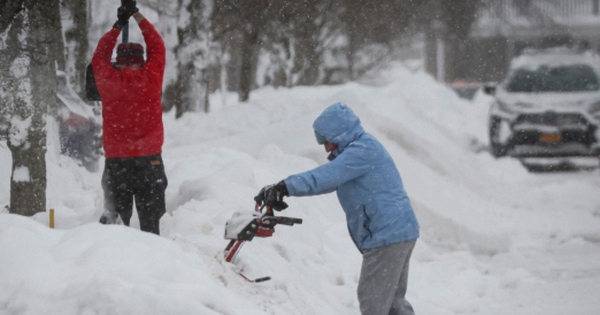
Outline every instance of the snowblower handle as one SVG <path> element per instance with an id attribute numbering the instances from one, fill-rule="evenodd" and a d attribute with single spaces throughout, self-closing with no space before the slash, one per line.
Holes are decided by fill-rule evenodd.
<path id="1" fill-rule="evenodd" d="M 275 218 L 277 223 L 280 224 L 291 226 L 292 226 L 295 224 L 302 224 L 303 220 L 299 218 L 285 217 L 273 217 Z"/>
<path id="2" fill-rule="evenodd" d="M 274 214 L 273 210 L 271 206 L 267 206 L 264 204 L 261 206 L 260 204 L 256 203 L 255 207 L 255 211 L 261 213 L 262 213 L 263 208 L 266 206 L 267 210 L 266 209 L 265 215 L 272 216 L 274 216 Z"/>

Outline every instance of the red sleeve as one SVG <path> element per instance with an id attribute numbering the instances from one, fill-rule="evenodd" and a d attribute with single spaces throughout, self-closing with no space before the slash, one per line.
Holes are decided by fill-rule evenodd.
<path id="1" fill-rule="evenodd" d="M 115 71 L 111 64 L 111 59 L 113 50 L 116 44 L 117 39 L 120 33 L 118 29 L 113 28 L 104 35 L 100 40 L 95 51 L 92 60 L 92 64 L 95 78 L 106 78 L 110 72 Z"/>
<path id="2" fill-rule="evenodd" d="M 147 59 L 145 67 L 151 76 L 153 81 L 156 80 L 158 87 L 162 89 L 162 83 L 166 61 L 166 51 L 164 41 L 153 25 L 145 18 L 139 25 L 147 47 L 146 46 Z"/>

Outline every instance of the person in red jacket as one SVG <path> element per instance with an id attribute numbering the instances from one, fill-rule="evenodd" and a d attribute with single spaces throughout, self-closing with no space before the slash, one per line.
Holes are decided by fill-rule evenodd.
<path id="1" fill-rule="evenodd" d="M 142 231 L 160 234 L 159 225 L 160 218 L 165 212 L 165 190 L 167 186 L 167 180 L 161 155 L 164 138 L 161 97 L 166 58 L 164 41 L 151 23 L 140 13 L 134 0 L 127 0 L 118 10 L 118 20 L 110 31 L 101 38 L 92 58 L 93 72 L 102 103 L 103 131 L 103 144 L 106 158 L 102 181 L 104 196 L 105 210 L 99 222 L 106 224 L 116 223 L 119 215 L 125 225 L 129 226 L 134 199 Z M 111 65 L 111 56 L 122 28 L 128 25 L 131 15 L 140 27 L 147 49 L 147 60 L 144 60 L 144 50 L 142 45 L 134 43 L 123 43 L 118 45 L 116 63 Z"/>

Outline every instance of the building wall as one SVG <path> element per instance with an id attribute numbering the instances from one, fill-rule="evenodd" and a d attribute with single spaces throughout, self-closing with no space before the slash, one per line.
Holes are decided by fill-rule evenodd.
<path id="1" fill-rule="evenodd" d="M 600 0 L 490 0 L 478 13 L 478 18 L 472 28 L 470 36 L 463 42 L 443 37 L 445 44 L 444 77 L 437 80 L 444 82 L 467 81 L 485 82 L 502 80 L 511 59 L 527 48 L 545 48 L 557 46 L 585 47 L 600 51 L 600 17 L 599 12 Z M 432 31 L 426 38 L 427 70 L 434 75 L 438 75 L 437 53 L 436 36 Z"/>

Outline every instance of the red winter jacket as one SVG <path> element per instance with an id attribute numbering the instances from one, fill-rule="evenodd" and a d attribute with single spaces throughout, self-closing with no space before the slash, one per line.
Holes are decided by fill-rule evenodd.
<path id="1" fill-rule="evenodd" d="M 147 156 L 161 153 L 164 140 L 161 99 L 162 87 L 165 65 L 165 47 L 164 42 L 160 35 L 149 21 L 144 19 L 139 25 L 147 47 L 147 60 L 145 64 L 140 70 L 136 71 L 127 68 L 120 71 L 111 65 L 111 57 L 117 41 L 120 31 L 114 28 L 105 34 L 100 40 L 92 59 L 92 64 L 97 87 L 102 100 L 103 134 L 103 141 L 106 158 Z"/>

